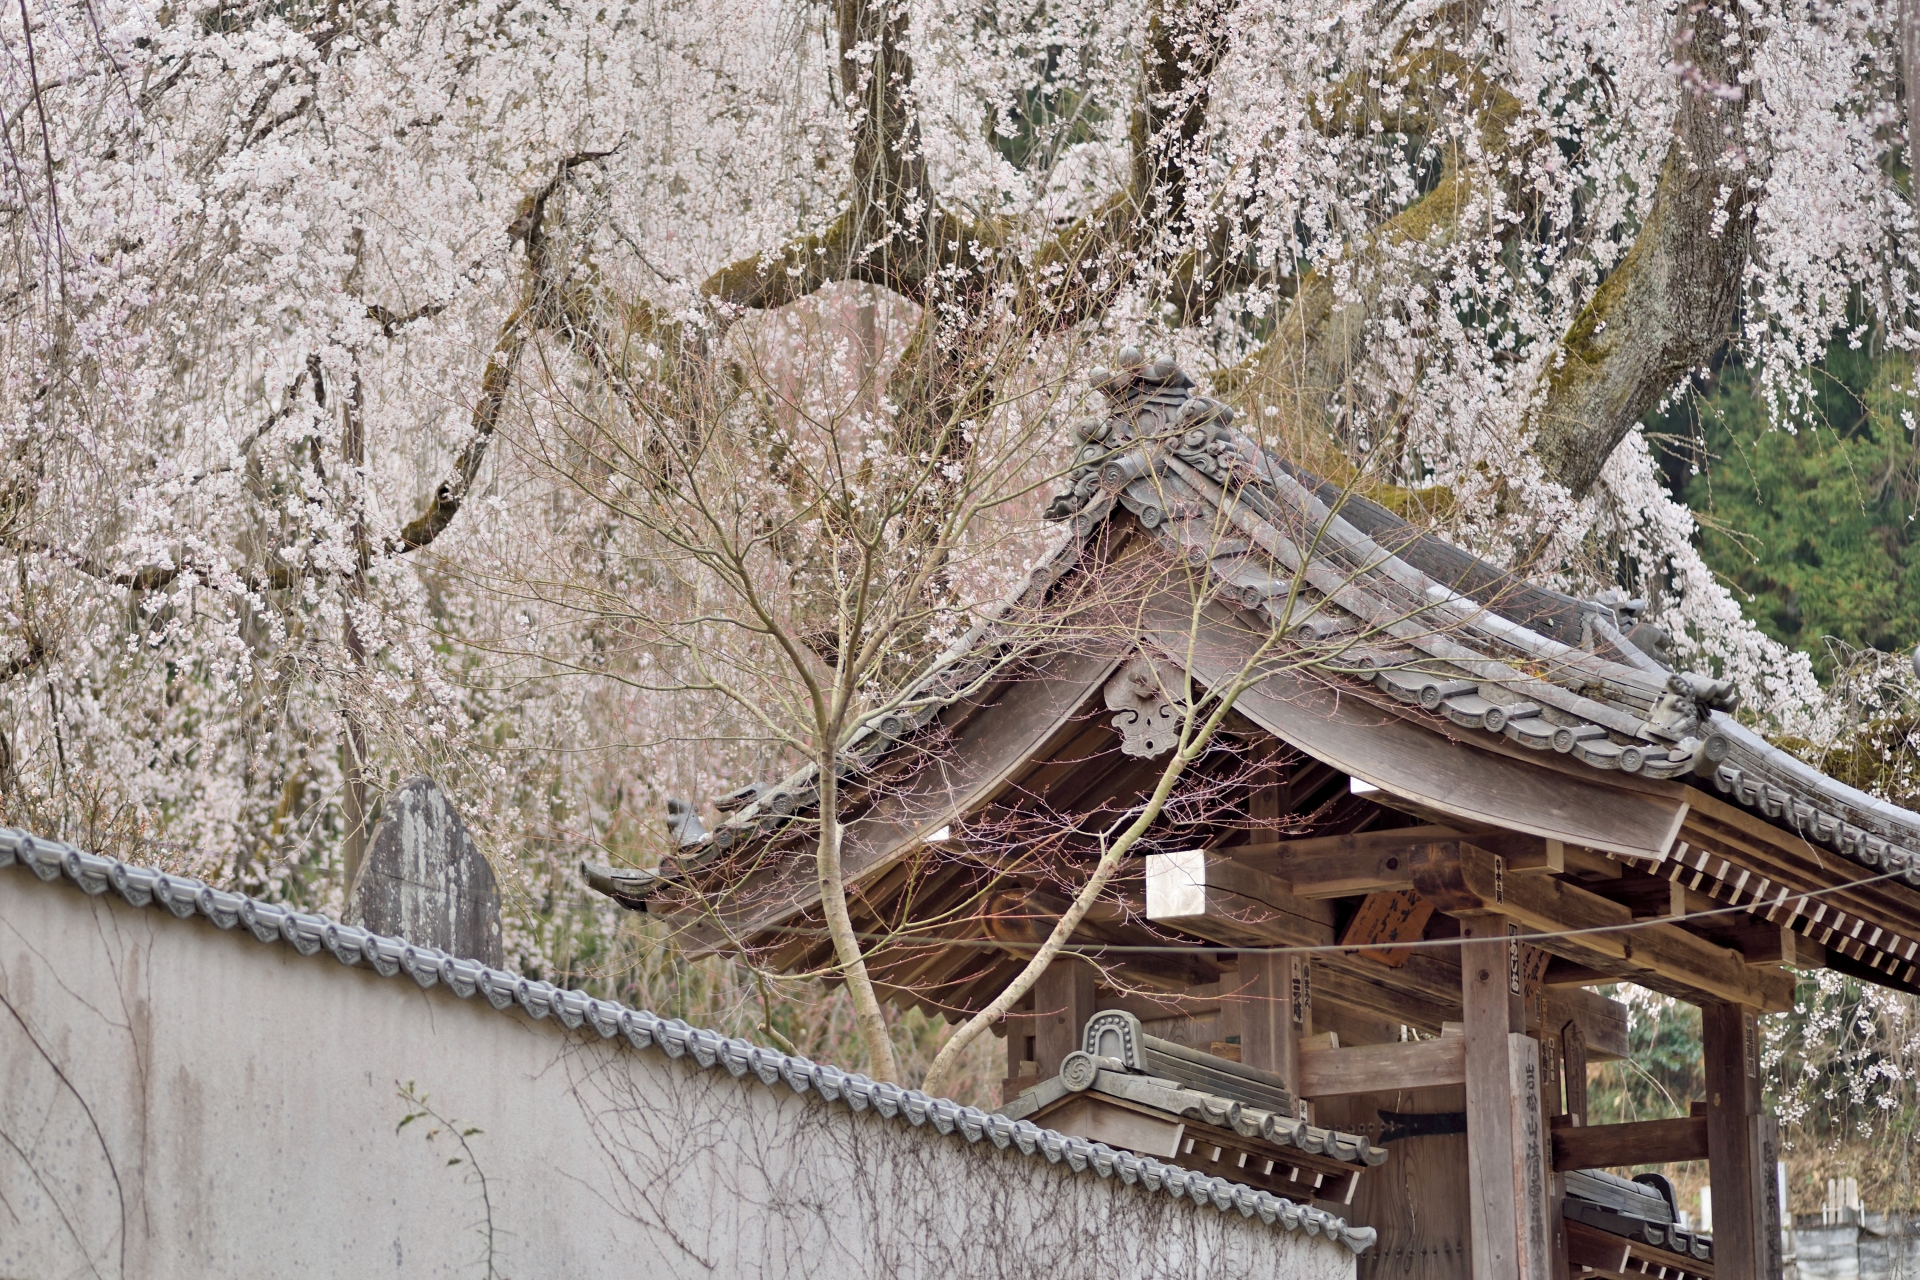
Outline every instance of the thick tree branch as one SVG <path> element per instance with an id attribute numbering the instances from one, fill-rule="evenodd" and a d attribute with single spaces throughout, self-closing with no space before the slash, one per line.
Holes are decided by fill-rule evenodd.
<path id="1" fill-rule="evenodd" d="M 848 209 L 824 231 L 724 266 L 703 282 L 703 294 L 732 307 L 762 309 L 788 305 L 830 283 L 852 280 L 884 287 L 924 306 L 936 281 L 942 298 L 976 309 L 994 286 L 1011 283 L 1016 291 L 1015 312 L 1037 333 L 1056 332 L 1099 314 L 1135 278 L 1143 260 L 1141 249 L 1158 240 L 1172 245 L 1188 232 L 1187 193 L 1209 110 L 1213 76 L 1227 48 L 1236 0 L 1163 0 L 1152 7 L 1142 62 L 1142 92 L 1130 120 L 1131 163 L 1129 185 L 1068 226 L 1024 263 L 1004 251 L 1012 229 L 995 221 L 972 222 L 940 208 L 921 154 L 921 140 L 909 106 L 913 67 L 904 47 L 906 12 L 885 0 L 836 0 L 842 90 L 855 125 Z"/>
<path id="2" fill-rule="evenodd" d="M 401 555 L 429 545 L 451 524 L 472 488 L 504 410 L 507 394 L 527 337 L 530 304 L 523 302 L 507 319 L 482 375 L 480 394 L 470 417 L 470 435 L 455 463 L 453 472 L 436 490 L 425 511 L 402 529 L 398 544 L 388 549 Z"/>
<path id="3" fill-rule="evenodd" d="M 218 580 L 222 576 L 211 566 L 191 558 L 184 558 L 177 565 L 149 566 L 131 570 L 116 569 L 91 556 L 40 539 L 8 536 L 4 544 L 19 553 L 43 555 L 83 574 L 114 586 L 142 593 L 161 590 L 171 585 L 184 574 L 193 573 L 208 581 Z M 248 573 L 239 579 L 248 590 L 284 589 L 294 584 L 294 575 L 284 567 Z"/>
<path id="4" fill-rule="evenodd" d="M 1606 279 L 1564 336 L 1542 393 L 1534 448 L 1550 474 L 1577 495 L 1587 493 L 1620 440 L 1678 383 L 1706 363 L 1735 335 L 1760 186 L 1760 158 L 1743 148 L 1743 123 L 1754 92 L 1743 80 L 1760 33 L 1738 5 L 1691 5 L 1682 16 L 1693 24 L 1678 43 L 1683 76 L 1675 132 L 1647 218 L 1627 255 Z"/>
<path id="5" fill-rule="evenodd" d="M 9 682 L 32 669 L 44 659 L 46 651 L 44 644 L 36 635 L 28 638 L 27 651 L 0 665 L 0 685 Z"/>
<path id="6" fill-rule="evenodd" d="M 1510 209 L 1525 208 L 1526 192 L 1489 171 L 1505 165 L 1476 163 L 1462 137 L 1438 145 L 1439 172 L 1432 188 L 1348 249 L 1349 270 L 1338 289 L 1331 270 L 1306 270 L 1272 338 L 1249 361 L 1245 371 L 1228 379 L 1238 395 L 1281 410 L 1283 426 L 1302 440 L 1317 438 L 1331 422 L 1336 438 L 1349 447 L 1360 444 L 1356 419 L 1366 405 L 1353 384 L 1376 326 L 1420 286 L 1435 284 L 1447 262 L 1446 251 L 1463 235 L 1463 220 L 1499 199 Z M 1479 153 L 1496 161 L 1511 154 L 1524 111 L 1518 100 L 1455 51 L 1429 47 L 1414 50 L 1399 61 L 1391 77 L 1406 86 L 1388 111 L 1369 90 L 1365 75 L 1355 75 L 1319 106 L 1313 123 L 1323 133 L 1365 137 L 1374 131 L 1417 138 L 1435 134 L 1451 112 L 1463 112 L 1471 121 Z M 1328 458 L 1302 459 L 1326 467 Z"/>

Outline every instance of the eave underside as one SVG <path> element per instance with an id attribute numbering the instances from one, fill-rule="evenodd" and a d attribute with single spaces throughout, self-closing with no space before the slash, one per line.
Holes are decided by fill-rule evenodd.
<path id="1" fill-rule="evenodd" d="M 1832 966 L 1882 984 L 1916 990 L 1901 921 L 1920 920 L 1920 895 L 1894 880 L 1848 889 L 1860 870 L 1694 788 L 1629 779 L 1612 788 L 1557 770 L 1448 739 L 1442 727 L 1348 689 L 1341 696 L 1351 713 L 1432 737 L 1461 774 L 1529 769 L 1550 786 L 1590 791 L 1583 804 L 1627 808 L 1659 801 L 1674 813 L 1670 846 L 1657 857 L 1629 857 L 1562 840 L 1560 864 L 1536 875 L 1553 889 L 1529 935 L 1564 930 L 1571 936 L 1534 939 L 1548 958 L 1539 979 L 1547 988 L 1629 981 L 1696 1003 L 1728 999 L 1767 1009 L 1791 1000 L 1791 978 L 1780 966 Z M 879 823 L 893 836 L 852 894 L 854 927 L 867 938 L 870 972 L 890 1000 L 954 1020 L 985 1006 L 1011 982 L 1063 912 L 1098 853 L 1093 835 L 1148 793 L 1166 761 L 1126 755 L 1097 688 L 1115 664 L 1088 660 L 1073 678 L 1086 682 L 1077 704 L 1046 727 L 1038 747 L 1011 761 L 986 760 L 973 773 L 994 779 L 962 806 L 918 810 L 914 822 Z M 1400 830 L 1427 840 L 1435 817 L 1464 833 L 1513 831 L 1510 825 L 1433 813 L 1395 793 L 1353 794 L 1353 773 L 1325 762 L 1236 712 L 1217 749 L 1193 766 L 1191 787 L 1206 803 L 1174 807 L 1140 851 L 1208 848 L 1272 872 L 1271 847 L 1293 841 Z M 1133 859 L 1075 932 L 1071 945 L 1101 968 L 1104 1000 L 1133 1000 L 1165 1016 L 1232 996 L 1242 947 L 1148 919 L 1142 859 Z M 697 946 L 748 950 L 773 970 L 832 976 L 836 960 L 817 909 L 791 892 L 811 874 L 810 827 L 799 823 L 790 838 L 708 870 L 690 884 L 706 903 L 725 898 L 721 876 L 741 887 L 726 903 L 724 929 L 709 915 L 657 900 L 650 909 L 678 922 Z M 1393 965 L 1355 953 L 1313 952 L 1314 997 L 1360 1021 L 1435 1031 L 1460 1017 L 1460 971 L 1452 947 L 1399 952 Z M 1254 926 L 1267 946 L 1331 947 L 1346 940 L 1370 893 L 1299 899 Z M 960 710 L 942 728 L 947 743 L 1016 742 L 1022 734 L 992 734 L 993 721 L 1035 716 L 1030 678 L 1011 681 Z M 1505 909 L 1494 903 L 1447 901 L 1428 920 L 1421 939 L 1435 944 L 1460 934 L 1460 919 Z M 1328 721 L 1317 715 L 1306 725 L 1279 723 L 1307 746 Z M 925 841 L 935 817 L 950 838 Z"/>

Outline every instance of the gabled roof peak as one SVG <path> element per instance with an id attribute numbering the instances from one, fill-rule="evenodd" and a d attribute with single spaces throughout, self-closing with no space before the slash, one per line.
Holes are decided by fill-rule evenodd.
<path id="1" fill-rule="evenodd" d="M 1115 370 L 1095 371 L 1109 414 L 1074 424 L 1074 465 L 1045 515 L 1066 525 L 1062 539 L 1001 606 L 921 675 L 886 715 L 851 738 L 839 769 L 847 778 L 865 773 L 955 701 L 972 695 L 1018 636 L 1001 624 L 1008 608 L 1036 609 L 1069 574 L 1099 571 L 1088 553 L 1097 532 L 1123 511 L 1224 606 L 1241 611 L 1259 632 L 1278 627 L 1291 647 L 1289 662 L 1336 686 L 1362 684 L 1446 722 L 1462 743 L 1561 754 L 1594 770 L 1709 784 L 1743 807 L 1869 867 L 1920 885 L 1920 816 L 1846 786 L 1782 752 L 1730 716 L 1738 701 L 1733 681 L 1658 663 L 1621 629 L 1645 609 L 1617 592 L 1586 602 L 1547 590 L 1439 539 L 1366 499 L 1289 464 L 1234 426 L 1230 408 L 1194 392 L 1194 383 L 1170 360 L 1147 361 L 1129 348 Z M 818 801 L 811 766 L 780 782 L 727 795 L 728 819 L 677 860 L 683 871 L 742 841 L 775 834 Z M 661 876 L 594 867 L 588 873 L 596 888 L 629 902 L 644 900 Z"/>

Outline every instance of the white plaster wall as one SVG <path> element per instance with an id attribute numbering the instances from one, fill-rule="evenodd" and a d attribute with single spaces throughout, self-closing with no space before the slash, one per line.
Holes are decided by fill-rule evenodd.
<path id="1" fill-rule="evenodd" d="M 0 869 L 0 1280 L 62 1280 L 66 1277 L 633 1277 L 1179 1277 L 1350 1280 L 1355 1263 L 1346 1246 L 1067 1169 L 734 1077 L 469 1000 L 217 928 L 35 878 L 19 867 Z M 473 1164 L 448 1165 L 458 1150 L 426 1120 L 396 1132 L 408 1080 L 444 1114 L 472 1127 Z"/>

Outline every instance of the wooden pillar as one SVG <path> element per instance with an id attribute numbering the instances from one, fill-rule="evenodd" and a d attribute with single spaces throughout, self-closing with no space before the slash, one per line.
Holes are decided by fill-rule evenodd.
<path id="1" fill-rule="evenodd" d="M 1763 1109 L 1759 1035 L 1755 1013 L 1737 1004 L 1708 1004 L 1702 1010 L 1710 1176 L 1713 1200 L 1715 1269 L 1718 1274 L 1779 1280 L 1783 1266 L 1775 1163 L 1778 1158 L 1777 1124 Z"/>
<path id="2" fill-rule="evenodd" d="M 1070 956 L 1062 956 L 1053 960 L 1034 987 L 1034 1033 L 1038 1078 L 1044 1080 L 1056 1074 L 1066 1056 L 1080 1048 L 1084 1024 L 1095 1013 L 1096 970 L 1085 962 Z"/>
<path id="3" fill-rule="evenodd" d="M 1034 1060 L 1035 1038 L 1032 1013 L 1032 993 L 1007 1016 L 1005 1041 L 1006 1069 L 1003 1087 L 1003 1101 L 1010 1100 L 1024 1090 L 1038 1083 Z"/>
<path id="4" fill-rule="evenodd" d="M 1284 1077 L 1298 1104 L 1298 1056 L 1300 1041 L 1312 1033 L 1310 992 L 1306 957 L 1280 954 L 1246 954 L 1240 960 L 1244 994 L 1240 1014 L 1242 1063 L 1273 1072 Z"/>
<path id="5" fill-rule="evenodd" d="M 1563 1109 L 1566 1062 L 1562 1037 L 1550 1028 L 1545 1014 L 1543 989 L 1533 987 L 1527 996 L 1529 1022 L 1539 1027 L 1539 1033 L 1533 1037 L 1541 1061 L 1540 1080 L 1541 1121 L 1549 1152 L 1554 1124 L 1568 1120 Z M 1548 1274 L 1556 1280 L 1569 1274 L 1563 1211 L 1566 1194 L 1565 1175 L 1552 1172 L 1550 1158 L 1547 1163 L 1547 1226 L 1550 1257 Z"/>
<path id="6" fill-rule="evenodd" d="M 1241 1012 L 1242 1062 L 1283 1076 L 1295 1099 L 1296 1114 L 1301 1118 L 1307 1117 L 1306 1103 L 1299 1096 L 1298 1054 L 1301 1041 L 1313 1034 L 1308 961 L 1306 955 L 1246 954 L 1239 959 L 1246 998 Z M 1277 839 L 1282 816 L 1291 809 L 1286 761 L 1270 759 L 1249 790 L 1248 813 L 1254 824 L 1253 841 Z"/>
<path id="7" fill-rule="evenodd" d="M 1509 927 L 1504 920 L 1484 917 L 1462 920 L 1462 973 L 1471 1222 L 1472 1274 L 1475 1280 L 1553 1280 L 1548 1180 L 1550 1168 L 1538 1043 L 1524 1034 L 1524 1001 L 1519 945 L 1508 940 Z"/>

